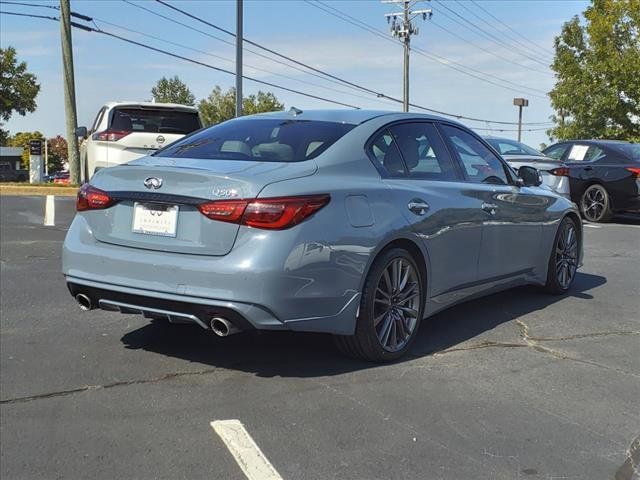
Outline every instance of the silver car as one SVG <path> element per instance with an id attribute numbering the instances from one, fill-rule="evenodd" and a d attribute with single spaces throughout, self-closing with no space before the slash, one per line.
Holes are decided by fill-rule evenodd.
<path id="1" fill-rule="evenodd" d="M 537 150 L 525 144 L 510 139 L 495 137 L 485 137 L 485 139 L 509 164 L 517 172 L 521 166 L 530 166 L 536 168 L 540 173 L 543 187 L 547 187 L 568 199 L 571 199 L 570 184 L 567 174 L 566 164 L 548 156 Z"/>
<path id="2" fill-rule="evenodd" d="M 245 330 L 283 330 L 332 333 L 342 351 L 373 361 L 390 361 L 407 352 L 423 319 L 464 300 L 522 284 L 537 284 L 556 294 L 568 291 L 582 260 L 582 224 L 575 206 L 562 196 L 541 187 L 536 169 L 521 167 L 519 177 L 479 136 L 460 124 L 435 116 L 360 110 L 292 111 L 243 117 L 196 132 L 154 154 L 117 167 L 101 170 L 78 192 L 77 213 L 64 242 L 63 270 L 70 292 L 84 309 L 100 308 L 176 322 L 191 322 L 222 336 Z"/>

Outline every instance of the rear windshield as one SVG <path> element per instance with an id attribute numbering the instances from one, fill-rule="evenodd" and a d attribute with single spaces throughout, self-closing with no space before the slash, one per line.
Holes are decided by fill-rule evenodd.
<path id="1" fill-rule="evenodd" d="M 181 134 L 185 135 L 201 128 L 200 121 L 197 112 L 189 112 L 164 109 L 134 108 L 118 108 L 114 109 L 111 120 L 110 129 L 115 130 L 133 132 L 165 133 L 169 134 Z"/>
<path id="2" fill-rule="evenodd" d="M 522 143 L 513 140 L 493 138 L 486 138 L 485 140 L 502 155 L 520 155 L 543 156 L 542 153 Z"/>
<path id="3" fill-rule="evenodd" d="M 627 157 L 636 162 L 640 162 L 640 144 L 631 143 L 627 144 L 617 144 L 611 145 L 612 148 L 617 150 L 623 153 Z"/>
<path id="4" fill-rule="evenodd" d="M 154 154 L 154 156 L 165 157 L 282 162 L 296 162 L 315 158 L 353 128 L 356 125 L 321 121 L 251 118 L 253 119 L 241 119 L 225 122 L 201 131 L 181 140 Z"/>

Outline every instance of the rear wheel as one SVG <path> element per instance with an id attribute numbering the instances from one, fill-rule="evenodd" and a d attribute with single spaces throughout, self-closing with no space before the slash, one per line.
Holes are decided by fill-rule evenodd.
<path id="1" fill-rule="evenodd" d="M 578 258 L 580 250 L 580 241 L 575 221 L 569 217 L 565 217 L 561 223 L 554 242 L 549 262 L 547 280 L 545 288 L 548 292 L 555 294 L 561 294 L 568 291 L 575 277 L 578 264 Z"/>
<path id="2" fill-rule="evenodd" d="M 585 219 L 591 222 L 606 222 L 611 218 L 612 214 L 609 195 L 604 187 L 595 183 L 586 189 L 582 196 L 580 204 L 581 213 Z"/>
<path id="3" fill-rule="evenodd" d="M 376 259 L 367 277 L 363 291 L 355 334 L 351 336 L 336 336 L 336 343 L 340 350 L 349 355 L 377 362 L 391 361 L 399 358 L 406 353 L 415 338 L 423 313 L 424 283 L 417 265 L 411 254 L 404 249 L 392 248 Z"/>

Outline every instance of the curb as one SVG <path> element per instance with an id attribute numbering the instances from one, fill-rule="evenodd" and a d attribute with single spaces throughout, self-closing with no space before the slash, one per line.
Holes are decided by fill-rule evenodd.
<path id="1" fill-rule="evenodd" d="M 0 185 L 0 196 L 8 195 L 27 196 L 37 195 L 40 196 L 52 195 L 57 196 L 77 196 L 78 187 L 28 186 Z"/>

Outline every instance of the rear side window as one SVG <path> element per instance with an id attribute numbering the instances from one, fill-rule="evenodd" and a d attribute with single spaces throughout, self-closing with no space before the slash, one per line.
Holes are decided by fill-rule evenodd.
<path id="1" fill-rule="evenodd" d="M 457 154 L 469 180 L 473 182 L 495 184 L 510 184 L 503 163 L 483 144 L 475 137 L 469 133 L 459 128 L 447 125 L 442 125 L 442 129 L 449 141 L 455 153 Z"/>
<path id="2" fill-rule="evenodd" d="M 157 109 L 130 107 L 132 108 L 115 108 L 113 111 L 109 128 L 113 130 L 132 132 L 164 133 L 171 134 L 181 134 L 185 135 L 201 128 L 200 122 L 197 112 L 190 112 L 155 108 Z"/>
<path id="3" fill-rule="evenodd" d="M 420 122 L 414 123 L 405 123 L 392 126 L 389 129 L 401 153 L 409 177 L 419 179 L 451 181 L 456 180 L 456 171 L 444 144 L 433 124 Z"/>
<path id="4" fill-rule="evenodd" d="M 352 129 L 356 125 L 335 122 L 260 118 L 249 118 L 229 121 L 211 127 L 185 138 L 154 154 L 154 156 L 184 158 L 281 162 L 296 162 L 315 158 L 336 142 L 340 138 Z"/>
<path id="5" fill-rule="evenodd" d="M 640 162 L 640 144 L 629 143 L 627 144 L 619 144 L 611 145 L 611 148 L 616 151 L 623 154 L 627 158 L 635 162 Z"/>

